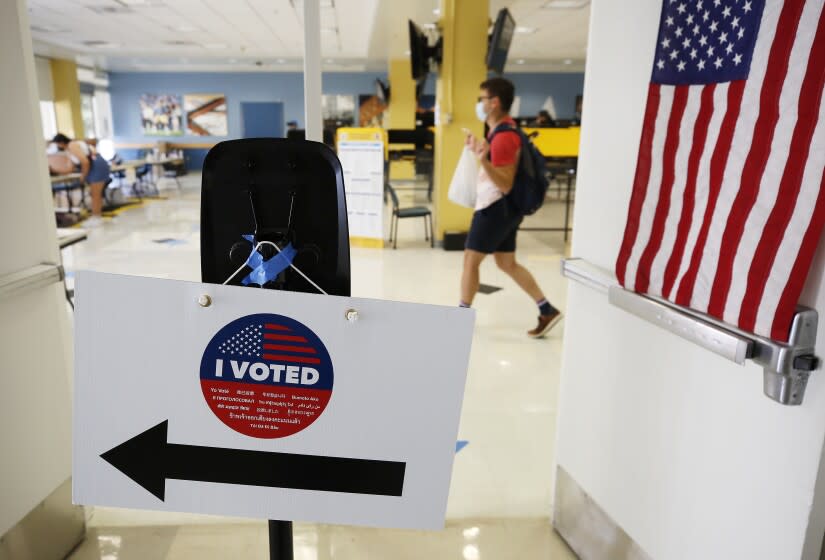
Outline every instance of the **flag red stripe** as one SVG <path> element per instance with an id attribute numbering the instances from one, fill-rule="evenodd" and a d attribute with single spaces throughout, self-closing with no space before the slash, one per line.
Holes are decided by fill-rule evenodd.
<path id="1" fill-rule="evenodd" d="M 265 333 L 263 336 L 265 340 L 273 340 L 295 342 L 301 342 L 305 343 L 308 342 L 306 338 L 299 336 L 285 335 L 281 335 Z"/>
<path id="2" fill-rule="evenodd" d="M 749 151 L 744 164 L 740 185 L 731 208 L 722 238 L 719 258 L 708 304 L 708 313 L 719 318 L 723 316 L 732 278 L 733 266 L 744 231 L 745 224 L 756 201 L 780 113 L 779 100 L 787 72 L 791 52 L 804 2 L 785 2 L 778 20 L 776 34 L 773 41 L 760 94 L 760 107 Z"/>
<path id="3" fill-rule="evenodd" d="M 264 344 L 263 349 L 267 350 L 271 350 L 287 352 L 291 352 L 311 354 L 315 354 L 318 352 L 313 348 L 309 347 L 295 346 L 286 345 L 268 344 Z"/>
<path id="4" fill-rule="evenodd" d="M 777 307 L 771 330 L 771 338 L 780 341 L 787 341 L 789 337 L 790 326 L 794 312 L 808 274 L 825 222 L 825 173 L 824 171 L 811 221 L 805 234 L 792 270 Z"/>
<path id="5" fill-rule="evenodd" d="M 715 84 L 710 84 L 703 87 L 701 95 L 700 106 L 693 132 L 693 145 L 688 159 L 687 178 L 683 198 L 682 208 L 672 253 L 665 268 L 662 293 L 665 298 L 669 298 L 682 262 L 688 235 L 691 227 L 695 203 L 696 186 L 699 164 L 704 151 L 710 122 L 714 111 L 714 102 Z"/>
<path id="6" fill-rule="evenodd" d="M 635 291 L 642 293 L 648 292 L 650 279 L 650 272 L 653 261 L 660 248 L 664 232 L 666 219 L 670 209 L 670 201 L 675 179 L 675 162 L 680 142 L 680 131 L 689 93 L 689 85 L 675 86 L 673 100 L 662 157 L 663 171 L 650 236 L 647 244 L 641 256 L 637 270 L 635 282 Z"/>
<path id="7" fill-rule="evenodd" d="M 818 122 L 820 104 L 825 83 L 825 12 L 822 11 L 811 50 L 807 68 L 800 91 L 798 107 L 798 117 L 789 149 L 789 155 L 778 190 L 777 199 L 764 228 L 749 271 L 747 286 L 739 316 L 739 327 L 750 331 L 754 329 L 759 305 L 779 247 L 794 211 L 800 190 L 811 141 Z"/>
<path id="8" fill-rule="evenodd" d="M 660 100 L 660 85 L 651 83 L 649 87 L 647 103 L 644 118 L 635 178 L 629 206 L 628 217 L 623 240 L 616 263 L 616 272 L 619 283 L 624 286 L 626 269 L 638 233 L 641 212 L 647 192 L 652 160 L 652 147 L 655 130 L 655 126 Z"/>
<path id="9" fill-rule="evenodd" d="M 264 325 L 266 329 L 270 330 L 283 331 L 290 331 L 291 329 L 285 326 L 274 324 L 273 324 L 268 323 Z"/>
<path id="10" fill-rule="evenodd" d="M 299 356 L 295 356 L 272 354 L 263 354 L 262 357 L 267 360 L 274 361 L 282 361 L 295 363 L 299 363 L 320 364 L 321 362 L 320 358 L 315 358 Z"/>
<path id="11" fill-rule="evenodd" d="M 691 302 L 699 267 L 703 256 L 709 228 L 721 187 L 736 124 L 740 110 L 745 84 L 744 80 L 732 81 L 729 86 L 726 113 L 720 128 L 720 131 L 710 164 L 710 176 L 708 198 L 703 220 L 691 258 L 689 266 L 678 288 L 675 303 L 685 306 L 689 306 Z"/>

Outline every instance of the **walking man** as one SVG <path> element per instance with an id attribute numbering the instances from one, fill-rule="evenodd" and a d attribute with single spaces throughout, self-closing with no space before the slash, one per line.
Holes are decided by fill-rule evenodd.
<path id="1" fill-rule="evenodd" d="M 517 124 L 508 114 L 514 98 L 514 85 L 504 78 L 491 78 L 481 84 L 476 109 L 477 117 L 488 125 L 490 133 L 486 139 L 478 139 L 471 134 L 467 134 L 466 143 L 479 159 L 479 172 L 477 184 L 477 201 L 465 248 L 461 289 L 461 307 L 470 307 L 479 288 L 479 268 L 486 255 L 493 254 L 498 267 L 509 275 L 536 303 L 539 313 L 537 326 L 526 333 L 532 338 L 542 338 L 561 318 L 561 313 L 549 303 L 530 272 L 515 260 L 517 232 L 523 218 L 513 207 L 506 196 L 512 189 L 518 167 L 521 147 L 520 137 L 514 130 Z"/>

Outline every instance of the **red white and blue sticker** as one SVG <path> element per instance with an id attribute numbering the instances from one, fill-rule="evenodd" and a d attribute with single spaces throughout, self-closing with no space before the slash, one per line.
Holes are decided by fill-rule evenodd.
<path id="1" fill-rule="evenodd" d="M 278 438 L 292 435 L 311 425 L 325 409 L 332 395 L 333 381 L 333 366 L 326 348 L 317 335 L 302 323 L 288 317 L 274 314 L 254 314 L 237 319 L 223 327 L 210 341 L 203 355 L 200 370 L 201 387 L 208 406 L 222 422 L 237 432 L 256 438 Z"/>

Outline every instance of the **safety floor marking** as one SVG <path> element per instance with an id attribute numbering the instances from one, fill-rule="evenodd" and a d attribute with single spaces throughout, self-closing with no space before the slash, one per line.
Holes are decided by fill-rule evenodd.
<path id="1" fill-rule="evenodd" d="M 502 288 L 490 285 L 484 284 L 483 283 L 479 285 L 479 292 L 483 294 L 487 294 L 488 295 L 496 292 L 501 290 Z"/>

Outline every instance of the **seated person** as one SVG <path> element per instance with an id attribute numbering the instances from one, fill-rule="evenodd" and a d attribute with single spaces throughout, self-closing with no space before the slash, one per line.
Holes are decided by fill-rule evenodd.
<path id="1" fill-rule="evenodd" d="M 58 176 L 71 174 L 74 170 L 74 165 L 68 153 L 59 149 L 55 144 L 51 143 L 47 149 L 47 159 L 50 176 Z"/>
<path id="2" fill-rule="evenodd" d="M 90 227 L 95 227 L 102 224 L 103 190 L 110 177 L 110 167 L 103 157 L 96 153 L 94 149 L 85 142 L 78 140 L 73 140 L 61 133 L 59 133 L 52 139 L 59 149 L 67 152 L 71 160 L 81 175 L 81 180 L 90 185 L 92 200 L 92 216 L 86 224 Z"/>
<path id="3" fill-rule="evenodd" d="M 538 128 L 549 127 L 554 126 L 555 122 L 547 110 L 541 110 L 535 120 L 533 126 Z"/>

